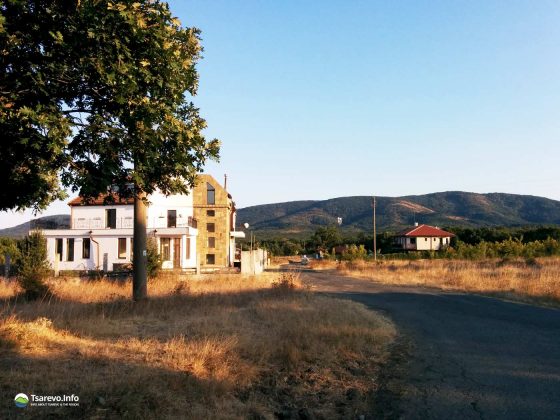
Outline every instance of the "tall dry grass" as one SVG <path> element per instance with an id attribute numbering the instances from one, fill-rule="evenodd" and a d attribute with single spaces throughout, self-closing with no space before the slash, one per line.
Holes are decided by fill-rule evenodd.
<path id="1" fill-rule="evenodd" d="M 372 280 L 386 284 L 426 286 L 454 290 L 490 294 L 528 302 L 535 302 L 553 305 L 560 305 L 560 257 L 547 257 L 534 259 L 487 260 L 483 261 L 450 260 L 382 261 L 377 263 L 360 261 L 351 263 L 315 262 L 315 268 L 331 269 L 336 268 L 341 274 Z"/>
<path id="2" fill-rule="evenodd" d="M 50 281 L 54 296 L 48 300 L 28 303 L 18 298 L 18 285 L 0 280 L 0 388 L 2 395 L 13 396 L 20 392 L 51 395 L 76 394 L 81 398 L 79 408 L 26 407 L 26 416 L 40 418 L 50 415 L 74 418 L 273 418 L 281 416 L 354 417 L 369 410 L 378 367 L 384 362 L 395 331 L 390 321 L 358 304 L 310 294 L 301 288 L 297 274 L 255 277 L 218 276 L 186 281 L 174 276 L 163 277 L 149 284 L 150 300 L 137 303 L 130 302 L 131 286 L 128 282 L 63 280 Z M 20 413 L 8 397 L 0 405 L 0 418 L 10 418 Z"/>

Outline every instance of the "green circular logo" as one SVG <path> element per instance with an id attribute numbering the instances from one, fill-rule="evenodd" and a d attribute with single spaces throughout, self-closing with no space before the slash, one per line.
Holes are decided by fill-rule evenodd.
<path id="1" fill-rule="evenodd" d="M 20 393 L 15 396 L 14 400 L 17 407 L 23 408 L 27 406 L 29 402 L 29 399 L 27 395 L 23 393 Z"/>

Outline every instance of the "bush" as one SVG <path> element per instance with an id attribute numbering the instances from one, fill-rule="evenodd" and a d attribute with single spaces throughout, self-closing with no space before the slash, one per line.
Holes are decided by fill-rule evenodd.
<path id="1" fill-rule="evenodd" d="M 44 283 L 50 272 L 50 267 L 47 258 L 46 240 L 40 232 L 35 231 L 28 236 L 17 243 L 19 253 L 19 257 L 14 267 L 17 279 L 24 292 L 27 299 L 34 300 L 46 296 L 49 292 L 49 287 Z"/>
<path id="2" fill-rule="evenodd" d="M 161 256 L 159 252 L 157 244 L 157 240 L 153 238 L 148 238 L 147 243 L 146 249 L 147 253 L 147 274 L 149 278 L 155 278 L 159 273 L 161 269 L 162 263 Z"/>
<path id="3" fill-rule="evenodd" d="M 345 261 L 354 261 L 359 259 L 364 260 L 367 256 L 367 251 L 364 246 L 365 245 L 360 245 L 359 247 L 355 245 L 351 245 L 345 250 L 344 250 L 341 256 L 341 259 Z"/>

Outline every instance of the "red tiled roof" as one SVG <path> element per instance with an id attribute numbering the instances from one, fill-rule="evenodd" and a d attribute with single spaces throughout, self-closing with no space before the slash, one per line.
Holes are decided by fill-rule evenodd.
<path id="1" fill-rule="evenodd" d="M 455 236 L 454 234 L 432 226 L 421 224 L 423 225 L 416 226 L 405 230 L 397 234 L 396 236 L 417 237 L 451 237 Z"/>
<path id="2" fill-rule="evenodd" d="M 105 203 L 105 199 L 109 194 L 102 194 L 94 199 L 89 200 L 91 201 L 86 201 L 83 197 L 79 196 L 72 200 L 68 204 L 69 206 L 92 205 L 129 205 L 134 203 L 134 199 L 132 198 L 123 199 L 119 198 L 117 194 L 113 194 L 113 202 Z"/>

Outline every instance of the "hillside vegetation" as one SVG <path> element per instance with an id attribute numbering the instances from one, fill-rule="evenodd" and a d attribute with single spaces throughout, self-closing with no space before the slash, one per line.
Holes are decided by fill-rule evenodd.
<path id="1" fill-rule="evenodd" d="M 396 231 L 411 225 L 415 222 L 438 226 L 455 226 L 470 227 L 493 226 L 519 226 L 541 224 L 560 224 L 560 201 L 540 197 L 499 193 L 483 194 L 463 192 L 443 192 L 423 195 L 396 197 L 377 197 L 377 225 L 379 231 L 389 230 Z M 307 236 L 321 226 L 336 224 L 337 217 L 344 219 L 340 230 L 345 234 L 356 234 L 360 232 L 370 232 L 372 228 L 371 196 L 356 196 L 317 201 L 299 201 L 255 206 L 239 209 L 238 222 L 248 222 L 261 239 L 276 237 L 294 237 L 301 238 Z"/>

